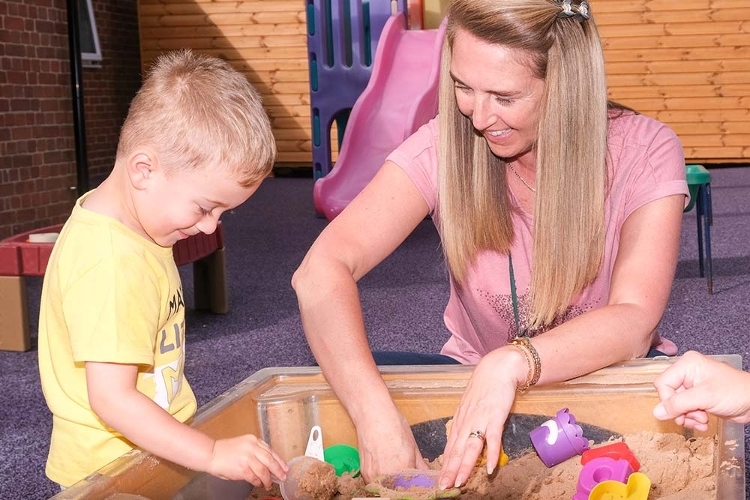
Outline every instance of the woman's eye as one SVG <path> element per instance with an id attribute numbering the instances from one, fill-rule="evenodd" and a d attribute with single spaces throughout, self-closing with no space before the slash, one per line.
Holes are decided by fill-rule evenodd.
<path id="1" fill-rule="evenodd" d="M 199 210 L 202 215 L 206 215 L 210 214 L 211 210 L 204 209 L 203 207 L 199 207 Z"/>

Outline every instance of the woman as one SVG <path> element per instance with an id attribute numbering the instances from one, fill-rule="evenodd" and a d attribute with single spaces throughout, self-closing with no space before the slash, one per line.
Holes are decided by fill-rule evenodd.
<path id="1" fill-rule="evenodd" d="M 656 329 L 667 303 L 678 255 L 681 217 L 687 194 L 682 147 L 674 133 L 662 124 L 608 102 L 601 42 L 587 3 L 554 2 L 546 0 L 456 0 L 450 5 L 441 72 L 439 115 L 393 152 L 369 186 L 320 234 L 293 278 L 307 339 L 325 375 L 356 425 L 364 477 L 424 465 L 408 425 L 394 406 L 368 346 L 356 282 L 394 250 L 427 215 L 431 215 L 440 234 L 452 288 L 444 319 L 452 335 L 442 350 L 442 361 L 476 364 L 448 435 L 440 486 L 463 485 L 486 444 L 488 473 L 496 468 L 501 448 L 501 432 L 518 389 L 571 379 L 616 362 L 647 355 L 652 347 L 675 355 L 675 344 L 660 341 Z"/>

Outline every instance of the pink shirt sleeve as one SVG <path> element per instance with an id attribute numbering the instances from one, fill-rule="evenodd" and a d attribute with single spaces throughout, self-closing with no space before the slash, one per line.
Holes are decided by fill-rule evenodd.
<path id="1" fill-rule="evenodd" d="M 428 204 L 431 214 L 434 214 L 437 201 L 437 174 L 438 160 L 437 156 L 438 128 L 436 117 L 421 127 L 385 159 L 388 161 L 392 161 L 406 171 Z"/>

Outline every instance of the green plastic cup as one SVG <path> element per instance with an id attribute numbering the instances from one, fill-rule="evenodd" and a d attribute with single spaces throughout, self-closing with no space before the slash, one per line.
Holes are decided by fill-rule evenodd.
<path id="1" fill-rule="evenodd" d="M 360 464 L 360 457 L 357 449 L 351 446 L 344 444 L 335 444 L 324 449 L 324 460 L 333 466 L 337 476 L 341 476 L 345 473 L 349 473 L 354 477 L 359 476 Z"/>

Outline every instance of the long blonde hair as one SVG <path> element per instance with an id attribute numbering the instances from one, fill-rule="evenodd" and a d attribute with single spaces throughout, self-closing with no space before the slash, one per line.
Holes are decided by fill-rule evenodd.
<path id="1" fill-rule="evenodd" d="M 486 42 L 517 49 L 525 53 L 535 75 L 545 81 L 536 144 L 536 186 L 533 261 L 530 289 L 531 318 L 529 328 L 534 329 L 549 324 L 568 307 L 573 298 L 597 277 L 603 258 L 605 234 L 604 223 L 604 204 L 607 186 L 607 90 L 601 41 L 593 18 L 557 17 L 562 8 L 549 0 L 454 0 L 448 10 L 448 25 L 443 49 L 439 99 L 440 124 L 439 211 L 443 247 L 449 268 L 458 284 L 464 280 L 479 251 L 486 250 L 509 254 L 514 235 L 511 218 L 513 209 L 509 198 L 504 161 L 492 154 L 484 138 L 473 129 L 472 121 L 457 110 L 453 82 L 450 76 L 451 50 L 457 31 L 463 30 Z"/>
<path id="2" fill-rule="evenodd" d="M 269 119 L 262 105 L 260 95 L 244 76 L 223 60 L 194 53 L 189 50 L 181 50 L 162 55 L 156 61 L 132 103 L 121 131 L 117 154 L 118 161 L 139 146 L 150 146 L 158 152 L 161 162 L 172 171 L 189 170 L 211 166 L 223 169 L 245 187 L 258 184 L 270 174 L 277 153 Z"/>

